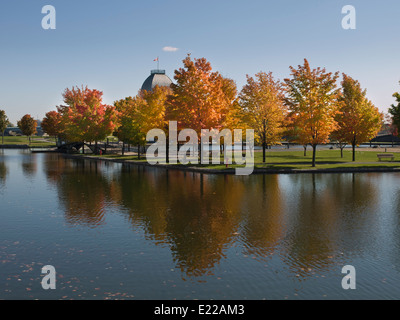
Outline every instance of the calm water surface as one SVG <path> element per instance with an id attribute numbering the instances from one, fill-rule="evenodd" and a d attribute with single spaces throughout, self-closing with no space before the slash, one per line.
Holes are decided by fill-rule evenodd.
<path id="1" fill-rule="evenodd" d="M 400 299 L 400 174 L 255 175 L 247 177 L 205 175 L 84 160 L 66 159 L 56 154 L 33 154 L 19 150 L 0 150 L 0 299 Z M 41 267 L 52 264 L 57 270 L 57 290 L 44 291 L 41 287 Z M 357 290 L 342 290 L 342 268 L 352 264 L 357 270 Z"/>

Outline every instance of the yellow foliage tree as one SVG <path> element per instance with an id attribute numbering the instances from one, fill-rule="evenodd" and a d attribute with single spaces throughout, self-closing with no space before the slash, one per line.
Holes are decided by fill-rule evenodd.
<path id="1" fill-rule="evenodd" d="M 342 144 L 351 144 L 353 152 L 353 161 L 355 161 L 355 147 L 361 143 L 366 142 L 374 138 L 381 128 L 383 116 L 373 104 L 373 103 L 366 98 L 366 90 L 362 90 L 360 83 L 349 76 L 343 73 L 342 91 L 338 99 L 339 111 L 335 118 L 338 124 L 338 129 L 334 131 L 332 137 Z"/>
<path id="2" fill-rule="evenodd" d="M 273 145 L 280 144 L 284 130 L 284 121 L 286 117 L 287 110 L 283 100 L 284 98 L 284 91 L 283 86 L 279 80 L 274 80 L 272 73 L 259 72 L 255 75 L 255 79 L 247 75 L 247 83 L 243 88 L 239 96 L 240 116 L 247 127 L 254 129 L 257 135 L 259 141 L 261 141 L 263 146 L 263 161 L 265 164 L 266 158 L 266 147 Z"/>
<path id="3" fill-rule="evenodd" d="M 140 148 L 146 144 L 146 136 L 148 131 L 156 128 L 161 129 L 165 129 L 165 115 L 166 101 L 168 96 L 171 92 L 170 88 L 157 86 L 151 91 L 140 91 L 138 95 L 134 97 L 129 97 L 115 102 L 114 104 L 119 114 L 119 121 L 120 125 L 117 131 L 117 137 L 125 143 L 138 145 L 138 156 L 140 159 Z"/>
<path id="4" fill-rule="evenodd" d="M 290 67 L 291 71 L 291 78 L 284 80 L 286 85 L 287 95 L 285 102 L 289 109 L 293 125 L 297 130 L 297 139 L 298 143 L 311 145 L 313 149 L 312 167 L 316 166 L 316 153 L 318 144 L 328 143 L 331 132 L 337 128 L 337 124 L 334 118 L 337 113 L 337 99 L 339 91 L 336 83 L 339 73 L 334 74 L 326 72 L 325 68 L 321 68 L 311 69 L 307 59 L 304 59 L 304 65 L 299 65 L 297 69 Z"/>

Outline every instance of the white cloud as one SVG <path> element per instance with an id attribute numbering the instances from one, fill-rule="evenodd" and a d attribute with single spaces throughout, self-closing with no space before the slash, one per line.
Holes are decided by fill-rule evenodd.
<path id="1" fill-rule="evenodd" d="M 168 46 L 167 46 L 163 48 L 163 51 L 170 52 L 175 52 L 179 50 L 179 49 L 174 47 Z"/>

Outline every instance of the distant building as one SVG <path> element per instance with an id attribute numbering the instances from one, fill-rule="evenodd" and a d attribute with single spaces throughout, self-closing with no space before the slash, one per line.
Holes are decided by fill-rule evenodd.
<path id="1" fill-rule="evenodd" d="M 11 136 L 22 135 L 22 131 L 17 127 L 9 127 L 5 129 L 4 134 L 6 136 Z"/>
<path id="2" fill-rule="evenodd" d="M 153 90 L 155 86 L 166 87 L 170 87 L 173 82 L 172 81 L 166 74 L 165 70 L 152 70 L 150 75 L 144 82 L 141 88 L 141 90 L 151 91 Z"/>
<path id="3" fill-rule="evenodd" d="M 392 143 L 399 144 L 400 142 L 400 138 L 391 134 L 386 134 L 388 135 L 379 135 L 370 141 L 370 142 L 375 143 Z"/>
<path id="4" fill-rule="evenodd" d="M 22 132 L 19 127 L 9 127 L 4 131 L 4 135 L 7 136 L 18 136 L 23 135 Z M 37 132 L 35 135 L 39 136 L 43 136 L 44 134 L 43 130 L 42 130 L 41 126 L 39 126 L 36 128 Z"/>

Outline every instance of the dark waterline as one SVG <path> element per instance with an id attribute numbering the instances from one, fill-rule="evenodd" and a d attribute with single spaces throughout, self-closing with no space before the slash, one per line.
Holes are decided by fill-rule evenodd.
<path id="1" fill-rule="evenodd" d="M 343 174 L 257 175 L 246 177 L 207 175 L 86 160 L 66 159 L 56 154 L 34 154 L 21 150 L 3 150 L 0 154 L 0 299 L 371 299 L 400 299 L 400 173 Z M 57 270 L 57 290 L 44 291 L 41 286 L 41 267 L 52 264 Z M 341 269 L 344 265 L 353 265 L 357 272 L 357 290 L 343 290 Z"/>

